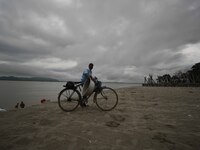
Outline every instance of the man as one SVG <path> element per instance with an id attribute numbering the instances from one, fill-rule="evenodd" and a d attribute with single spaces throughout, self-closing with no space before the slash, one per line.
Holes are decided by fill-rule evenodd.
<path id="1" fill-rule="evenodd" d="M 94 81 L 94 78 L 92 76 L 92 70 L 94 65 L 92 64 L 94 63 L 90 63 L 88 66 L 88 68 L 84 70 L 81 78 L 81 82 L 83 85 L 88 78 L 89 78 Z"/>
<path id="2" fill-rule="evenodd" d="M 89 78 L 94 81 L 96 80 L 92 77 L 92 70 L 94 65 L 92 64 L 94 63 L 90 63 L 88 66 L 88 68 L 84 70 L 82 74 L 81 80 L 82 86 L 88 78 Z M 82 99 L 81 105 L 82 107 L 86 107 L 87 105 L 86 106 L 87 100 L 86 96 L 83 96 L 83 101 Z"/>

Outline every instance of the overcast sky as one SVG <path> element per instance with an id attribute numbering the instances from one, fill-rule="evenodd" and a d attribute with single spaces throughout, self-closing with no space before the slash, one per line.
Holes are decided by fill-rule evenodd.
<path id="1" fill-rule="evenodd" d="M 90 62 L 94 63 L 93 75 L 97 76 L 100 80 L 107 81 L 142 82 L 145 75 L 152 74 L 155 76 L 167 73 L 172 74 L 179 70 L 184 70 L 189 68 L 196 63 L 200 61 L 200 0 L 0 0 L 0 76 L 6 75 L 51 77 L 61 80 L 79 80 L 83 70 L 87 67 Z"/>

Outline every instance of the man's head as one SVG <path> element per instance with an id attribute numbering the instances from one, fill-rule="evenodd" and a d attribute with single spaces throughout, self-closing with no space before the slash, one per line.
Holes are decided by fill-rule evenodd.
<path id="1" fill-rule="evenodd" d="M 92 64 L 94 63 L 90 63 L 88 67 L 89 67 L 90 70 L 92 70 L 94 65 Z"/>

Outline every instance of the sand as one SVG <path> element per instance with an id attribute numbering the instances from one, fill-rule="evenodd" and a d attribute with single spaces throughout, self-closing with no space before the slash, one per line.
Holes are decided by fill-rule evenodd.
<path id="1" fill-rule="evenodd" d="M 174 87 L 134 87 L 132 88 L 128 88 L 118 89 L 117 92 L 119 96 L 119 104 L 113 111 L 105 112 L 98 109 L 94 103 L 90 99 L 90 106 L 86 108 L 79 107 L 78 109 L 70 113 L 61 111 L 56 102 L 49 102 L 42 104 L 21 109 L 13 110 L 6 112 L 0 112 L 0 149 L 3 150 L 94 150 L 109 149 L 116 150 L 192 150 L 196 150 L 200 149 L 200 88 Z"/>

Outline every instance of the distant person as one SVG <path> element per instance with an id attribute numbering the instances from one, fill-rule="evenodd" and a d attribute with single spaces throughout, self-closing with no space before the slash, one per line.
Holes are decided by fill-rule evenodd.
<path id="1" fill-rule="evenodd" d="M 20 106 L 22 108 L 26 107 L 24 106 L 26 105 L 22 102 L 24 101 L 21 101 Z"/>
<path id="2" fill-rule="evenodd" d="M 15 108 L 18 108 L 19 107 L 19 103 L 18 102 L 15 106 Z"/>
<path id="3" fill-rule="evenodd" d="M 41 103 L 45 103 L 46 101 L 46 99 L 41 99 Z"/>

